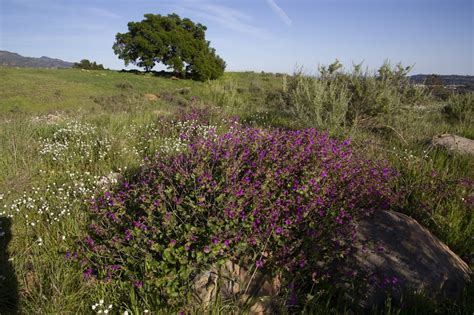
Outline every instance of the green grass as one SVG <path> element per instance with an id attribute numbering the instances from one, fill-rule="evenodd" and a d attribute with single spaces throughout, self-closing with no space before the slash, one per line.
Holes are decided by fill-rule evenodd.
<path id="1" fill-rule="evenodd" d="M 114 306 L 112 314 L 126 310 L 138 314 L 148 308 L 156 313 L 170 313 L 178 310 L 153 309 L 155 302 L 152 296 L 138 296 L 130 294 L 126 300 L 117 298 L 123 294 L 112 291 L 106 286 L 84 281 L 80 270 L 65 259 L 66 252 L 72 248 L 76 238 L 83 235 L 87 219 L 87 198 L 94 193 L 94 182 L 112 172 L 122 172 L 138 167 L 144 157 L 154 154 L 155 150 L 166 143 L 166 137 L 160 117 L 170 116 L 191 103 L 213 110 L 216 124 L 222 118 L 238 114 L 244 123 L 259 127 L 274 126 L 292 128 L 301 127 L 297 117 L 283 113 L 275 107 L 273 96 L 287 89 L 287 77 L 268 74 L 246 73 L 227 73 L 217 81 L 206 83 L 110 71 L 53 70 L 49 69 L 19 69 L 0 67 L 0 197 L 0 213 L 13 213 L 13 218 L 2 223 L 2 227 L 11 237 L 1 238 L 0 274 L 6 277 L 0 288 L 0 313 L 45 314 L 83 314 L 92 312 L 91 306 L 101 299 Z M 425 107 L 408 107 L 384 117 L 382 124 L 370 127 L 363 122 L 333 133 L 339 136 L 352 136 L 355 148 L 370 158 L 387 159 L 402 173 L 399 189 L 420 188 L 411 194 L 402 210 L 417 219 L 451 247 L 459 255 L 474 261 L 474 224 L 472 209 L 468 209 L 461 198 L 466 197 L 466 192 L 455 188 L 448 197 L 422 192 L 432 181 L 429 175 L 436 170 L 441 182 L 449 183 L 460 178 L 474 179 L 474 158 L 431 148 L 427 142 L 432 136 L 442 133 L 451 133 L 474 138 L 474 127 L 466 122 L 454 122 L 446 119 L 442 112 L 443 103 L 432 99 Z M 95 131 L 84 136 L 76 136 L 79 144 L 64 152 L 63 160 L 55 161 L 40 152 L 44 146 L 43 138 L 49 138 L 72 121 L 78 121 L 81 126 L 92 126 Z M 344 313 L 332 297 L 319 302 L 314 313 Z M 95 156 L 93 152 L 97 138 L 108 144 L 105 157 Z M 461 305 L 453 304 L 447 307 L 454 313 L 462 314 L 472 307 L 467 299 Z M 423 308 L 419 307 L 411 313 L 425 314 L 437 311 L 443 313 L 445 309 Z M 226 313 L 230 306 L 216 305 L 212 313 Z M 399 314 L 405 312 L 387 305 L 384 313 Z M 77 184 L 82 184 L 89 190 L 83 195 L 77 195 Z M 156 101 L 150 101 L 145 98 L 146 93 L 158 94 L 160 98 Z M 37 212 L 44 202 L 53 214 Z M 430 212 L 420 210 L 420 202 L 430 203 Z M 19 212 L 13 211 L 11 205 L 21 203 Z M 91 147 L 80 154 L 81 145 Z M 334 132 L 332 126 L 326 126 L 327 131 Z M 84 158 L 88 151 L 93 158 Z M 64 208 L 67 214 L 59 215 Z M 193 312 L 203 312 L 197 308 Z M 242 311 L 234 308 L 235 313 Z"/>
<path id="2" fill-rule="evenodd" d="M 192 92 L 202 90 L 203 83 L 196 82 L 191 80 L 172 80 L 168 78 L 156 77 L 152 74 L 142 75 L 137 75 L 130 73 L 122 73 L 114 71 L 82 71 L 78 69 L 19 69 L 0 67 L 0 72 L 2 87 L 0 91 L 0 112 L 19 111 L 33 113 L 56 110 L 90 109 L 97 107 L 92 98 L 97 97 L 111 96 L 124 93 L 128 94 L 132 92 L 143 94 L 148 93 L 158 94 L 166 92 L 173 92 L 178 89 L 189 87 Z M 131 87 L 125 89 L 121 86 L 125 85 Z"/>

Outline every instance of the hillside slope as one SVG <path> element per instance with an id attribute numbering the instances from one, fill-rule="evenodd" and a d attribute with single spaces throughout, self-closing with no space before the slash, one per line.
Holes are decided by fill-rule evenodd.
<path id="1" fill-rule="evenodd" d="M 74 63 L 65 61 L 58 59 L 51 58 L 44 56 L 39 58 L 31 57 L 25 57 L 13 52 L 5 51 L 0 50 L 0 66 L 19 67 L 44 68 L 71 68 Z"/>

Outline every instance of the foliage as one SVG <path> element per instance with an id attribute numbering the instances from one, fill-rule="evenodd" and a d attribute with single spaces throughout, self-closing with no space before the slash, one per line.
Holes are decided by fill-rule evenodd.
<path id="1" fill-rule="evenodd" d="M 439 86 L 443 87 L 444 85 L 444 83 L 442 79 L 439 75 L 433 74 L 432 74 L 428 76 L 425 81 L 424 84 L 428 86 Z"/>
<path id="2" fill-rule="evenodd" d="M 98 64 L 94 61 L 95 62 L 92 62 L 87 59 L 83 59 L 78 63 L 74 63 L 73 68 L 89 70 L 105 70 L 102 64 Z"/>
<path id="3" fill-rule="evenodd" d="M 206 41 L 205 36 L 206 27 L 200 23 L 196 24 L 187 18 L 181 19 L 176 13 L 165 16 L 149 14 L 145 14 L 145 19 L 139 22 L 128 22 L 128 33 L 118 33 L 113 48 L 116 55 L 127 64 L 132 63 L 149 71 L 158 63 L 162 63 L 179 75 L 189 74 L 193 77 L 201 81 L 218 78 L 223 74 L 226 64 L 210 46 L 210 42 Z"/>
<path id="4" fill-rule="evenodd" d="M 217 81 L 208 82 L 207 87 L 208 92 L 210 101 L 214 104 L 220 107 L 224 107 L 237 108 L 241 107 L 243 104 L 242 99 L 238 96 L 239 93 L 237 88 L 235 82 L 226 83 Z"/>
<path id="5" fill-rule="evenodd" d="M 390 157 L 391 163 L 400 173 L 399 179 L 396 190 L 404 197 L 403 204 L 401 211 L 414 218 L 442 240 L 469 264 L 474 263 L 474 240 L 468 236 L 474 234 L 474 219 L 472 210 L 474 209 L 474 183 L 472 179 L 472 171 L 460 171 L 472 169 L 472 161 L 461 156 L 457 158 L 441 150 L 415 152 L 406 150 L 395 151 Z"/>
<path id="6" fill-rule="evenodd" d="M 387 61 L 382 65 L 376 74 L 372 75 L 361 70 L 361 64 L 355 66 L 351 73 L 340 72 L 342 66 L 338 61 L 328 66 L 319 66 L 319 77 L 305 76 L 300 69 L 291 77 L 284 80 L 281 94 L 273 94 L 269 101 L 279 108 L 292 115 L 301 126 L 311 126 L 333 130 L 337 130 L 344 126 L 351 126 L 356 125 L 358 121 L 370 119 L 376 122 L 382 115 L 392 115 L 401 110 L 403 106 L 413 106 L 425 102 L 428 97 L 425 92 L 410 83 L 407 74 L 411 68 L 403 67 L 399 64 L 393 69 Z"/>
<path id="7" fill-rule="evenodd" d="M 349 109 L 350 95 L 345 83 L 341 81 L 326 82 L 305 76 L 301 72 L 295 74 L 291 80 L 288 87 L 288 91 L 285 96 L 286 100 L 284 103 L 284 111 L 296 118 L 304 126 L 312 126 L 318 128 L 337 130 L 345 126 L 346 120 L 346 116 Z"/>
<path id="8" fill-rule="evenodd" d="M 193 141 L 181 140 L 180 135 L 187 130 L 199 138 L 216 126 L 216 134 L 220 134 L 222 119 L 229 120 L 229 115 L 240 115 L 243 124 L 259 128 L 281 126 L 296 130 L 300 124 L 296 119 L 269 106 L 278 100 L 291 83 L 292 77 L 281 74 L 238 73 L 226 72 L 222 78 L 212 82 L 221 85 L 215 89 L 208 88 L 208 84 L 187 80 L 172 80 L 149 73 L 140 75 L 110 71 L 98 75 L 92 72 L 63 69 L 20 69 L 0 67 L 0 213 L 11 221 L 11 226 L 0 219 L 0 242 L 2 253 L 0 260 L 0 313 L 41 314 L 87 314 L 107 310 L 113 305 L 109 313 L 150 314 L 178 314 L 180 309 L 161 306 L 154 292 L 133 287 L 128 281 L 85 281 L 83 275 L 84 268 L 64 258 L 77 239 L 85 237 L 88 232 L 90 198 L 117 174 L 134 174 L 145 158 L 153 158 L 158 150 L 162 154 L 184 154 Z M 364 128 L 354 130 L 342 129 L 343 134 L 351 133 L 353 150 L 371 160 L 386 160 L 401 173 L 396 179 L 395 191 L 403 193 L 401 211 L 415 218 L 472 267 L 474 263 L 472 252 L 474 228 L 472 180 L 474 176 L 473 158 L 428 147 L 425 141 L 436 134 L 451 133 L 474 139 L 473 125 L 454 119 L 447 119 L 440 109 L 444 103 L 429 97 L 418 106 L 402 105 L 401 110 L 377 115 L 379 122 L 390 121 L 394 131 L 383 133 Z M 418 298 L 398 305 L 394 300 L 374 313 L 389 314 L 473 314 L 472 284 L 463 299 L 430 305 Z M 54 161 L 51 154 L 40 154 L 46 141 L 53 143 L 54 132 L 78 121 L 91 135 L 82 137 L 79 133 L 67 133 L 80 143 L 77 147 L 72 140 L 64 156 L 74 163 Z M 334 296 L 329 285 L 328 294 L 307 296 L 313 298 L 307 307 L 307 314 L 353 314 L 358 312 Z M 179 124 L 174 117 L 176 112 L 192 105 L 215 104 L 211 90 L 218 94 L 227 93 L 209 120 L 193 115 L 184 116 Z M 94 151 L 93 140 L 107 141 L 104 158 L 94 157 L 91 163 L 83 163 L 83 153 L 75 147 Z M 212 305 L 209 313 L 245 313 L 244 309 L 227 299 Z M 194 306 L 186 314 L 201 314 L 206 312 L 190 297 L 181 301 Z M 146 92 L 159 95 L 159 101 L 149 103 L 143 96 Z M 250 261 L 257 261 L 259 256 L 248 255 Z M 262 268 L 269 268 L 273 264 L 267 260 Z M 178 91 L 188 88 L 187 96 Z"/>
<path id="9" fill-rule="evenodd" d="M 474 124 L 474 93 L 466 93 L 464 94 L 454 94 L 449 97 L 446 102 L 447 103 L 443 108 L 443 113 L 449 118 L 454 119 L 462 123 L 470 124 Z"/>
<path id="10" fill-rule="evenodd" d="M 217 136 L 211 132 L 202 137 L 195 133 L 186 151 L 173 155 L 159 154 L 145 165 L 137 174 L 119 185 L 117 189 L 98 196 L 92 203 L 90 233 L 82 242 L 82 249 L 79 253 L 86 277 L 109 281 L 125 282 L 139 291 L 152 294 L 165 303 L 180 303 L 188 292 L 191 278 L 206 265 L 228 259 L 240 260 L 257 268 L 264 267 L 282 273 L 287 283 L 298 283 L 294 291 L 310 290 L 314 283 L 342 275 L 332 265 L 349 254 L 357 220 L 370 215 L 373 211 L 396 206 L 397 195 L 391 190 L 391 183 L 396 173 L 384 163 L 373 163 L 353 154 L 348 141 L 338 141 L 312 129 L 294 131 L 242 128 L 234 122 L 227 133 Z M 180 136 L 186 138 L 193 136 L 186 132 Z"/>
<path id="11" fill-rule="evenodd" d="M 433 96 L 439 99 L 443 100 L 447 100 L 451 94 L 450 91 L 445 88 L 445 85 L 443 80 L 440 75 L 434 74 L 430 74 L 432 75 L 427 76 L 425 81 L 424 83 L 425 85 Z"/>
<path id="12" fill-rule="evenodd" d="M 352 122 L 357 119 L 365 116 L 376 117 L 382 114 L 392 115 L 398 111 L 404 106 L 411 107 L 422 104 L 426 102 L 427 96 L 423 90 L 411 84 L 407 75 L 412 67 L 403 67 L 400 63 L 392 68 L 389 62 L 385 62 L 378 70 L 376 75 L 371 75 L 366 71 L 361 71 L 361 64 L 355 66 L 352 73 L 348 74 L 349 88 L 351 95 L 350 110 L 348 118 Z"/>

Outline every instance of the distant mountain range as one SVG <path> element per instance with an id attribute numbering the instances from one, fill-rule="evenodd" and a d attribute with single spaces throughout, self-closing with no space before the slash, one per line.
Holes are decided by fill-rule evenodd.
<path id="1" fill-rule="evenodd" d="M 442 80 L 444 85 L 455 85 L 474 86 L 474 76 L 462 75 L 438 75 L 441 80 Z M 415 83 L 422 84 L 423 84 L 430 75 L 428 74 L 418 74 L 410 77 L 410 80 Z"/>
<path id="2" fill-rule="evenodd" d="M 18 54 L 7 51 L 0 50 L 0 66 L 21 67 L 44 68 L 71 68 L 75 63 L 63 61 L 59 59 L 55 59 L 43 56 L 39 58 L 29 57 L 25 57 Z"/>

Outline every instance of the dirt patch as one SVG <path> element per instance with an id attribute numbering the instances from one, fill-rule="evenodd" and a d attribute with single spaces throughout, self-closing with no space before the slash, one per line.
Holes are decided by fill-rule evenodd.
<path id="1" fill-rule="evenodd" d="M 145 93 L 145 98 L 149 101 L 157 101 L 159 98 L 160 97 L 156 94 L 147 93 L 146 95 Z"/>

